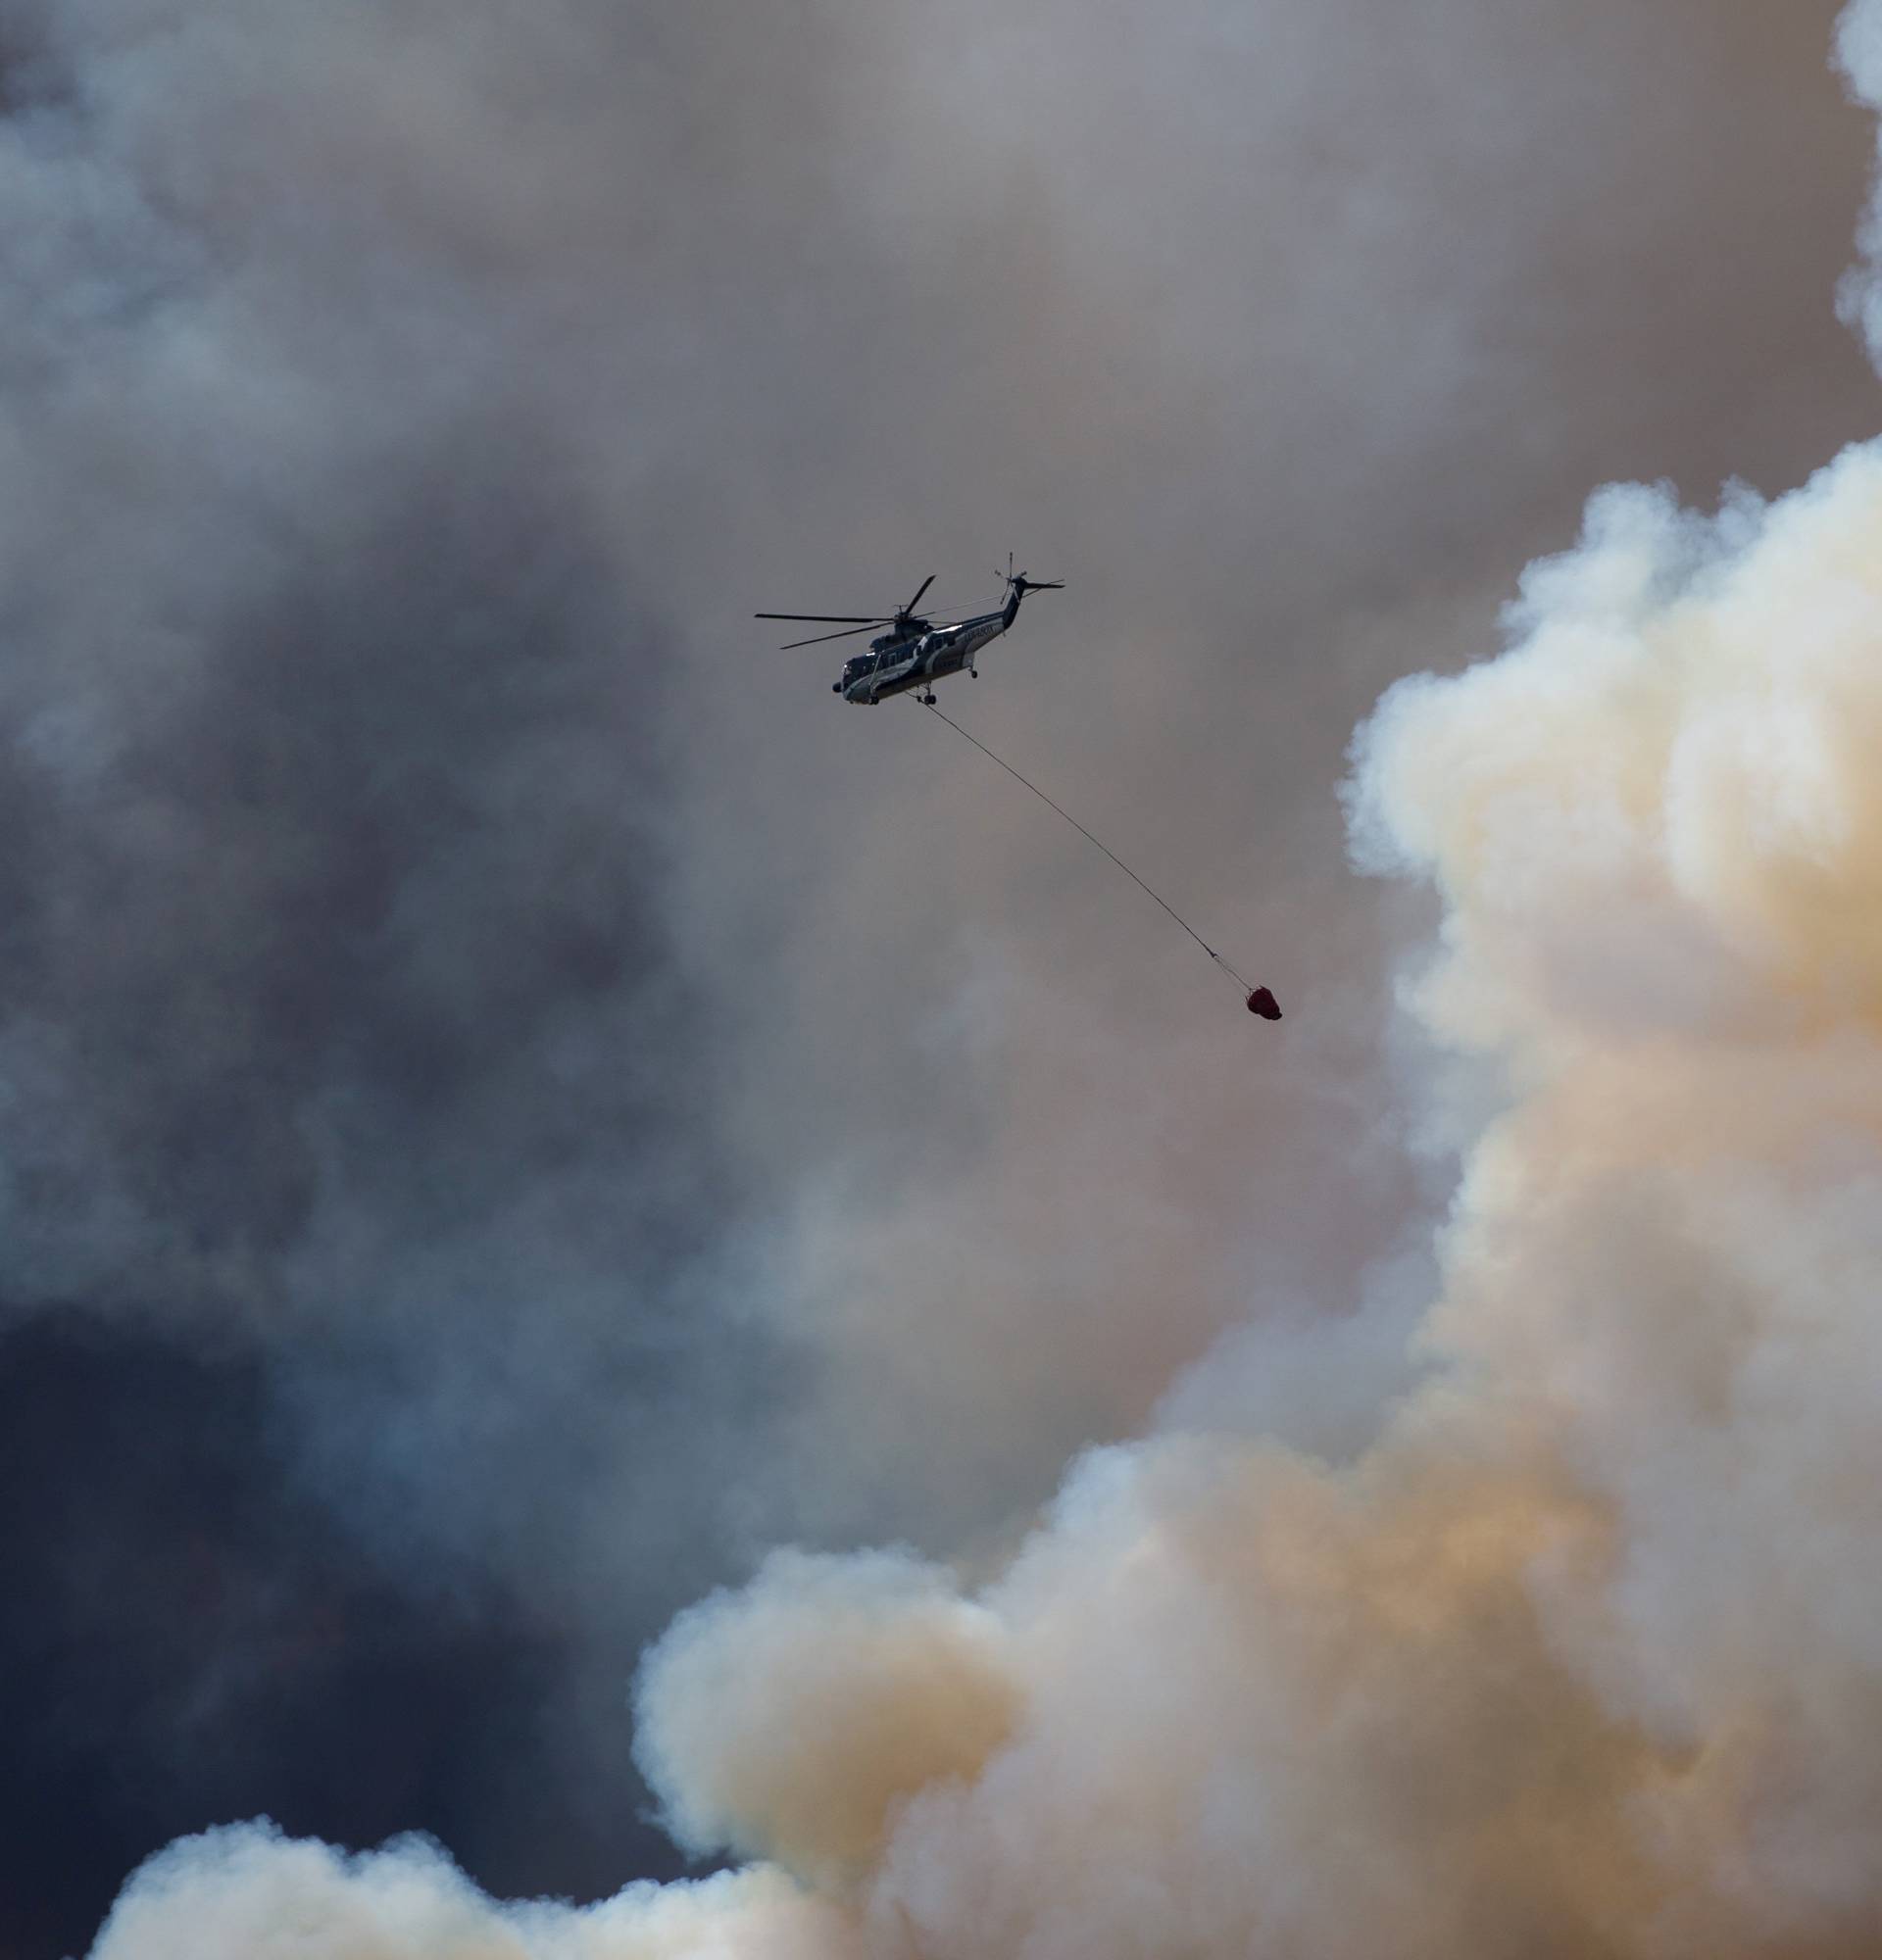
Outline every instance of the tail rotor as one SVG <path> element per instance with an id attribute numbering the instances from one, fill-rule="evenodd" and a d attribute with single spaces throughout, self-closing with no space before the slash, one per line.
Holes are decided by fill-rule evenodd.
<path id="1" fill-rule="evenodd" d="M 1065 581 L 1033 581 L 1026 574 L 1014 572 L 1014 556 L 1010 551 L 1008 571 L 1001 573 L 996 566 L 996 577 L 1001 580 L 1010 593 L 1022 600 L 1028 592 L 1065 589 Z"/>

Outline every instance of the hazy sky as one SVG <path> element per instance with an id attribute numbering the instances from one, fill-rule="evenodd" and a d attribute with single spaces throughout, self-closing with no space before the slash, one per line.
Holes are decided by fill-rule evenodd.
<path id="1" fill-rule="evenodd" d="M 1776 493 L 1875 425 L 1875 380 L 1833 307 L 1865 185 L 1872 131 L 1827 67 L 1834 0 L 1448 0 L 921 7 L 395 0 L 335 11 L 250 0 L 21 0 L 0 14 L 0 1502 L 3 1506 L 0 1957 L 79 1951 L 129 1867 L 177 1833 L 262 1813 L 347 1844 L 428 1828 L 494 1890 L 596 1895 L 675 1865 L 626 1755 L 633 1658 L 678 1607 L 783 1541 L 992 1556 L 1082 1446 L 1132 1433 L 1226 1328 L 1267 1330 L 1250 1419 L 1289 1434 L 1289 1373 L 1352 1350 L 1349 1398 L 1294 1439 L 1337 1456 L 1399 1379 L 1354 1327 L 1412 1310 L 1452 1162 L 1399 1114 L 1391 956 L 1424 920 L 1419 902 L 1350 874 L 1337 791 L 1353 727 L 1394 678 L 1487 653 L 1523 561 L 1568 542 L 1597 482 L 1666 477 L 1702 505 L 1732 475 Z M 783 654 L 752 612 L 891 607 L 932 570 L 941 602 L 991 604 L 1005 555 L 1069 588 L 1037 601 L 946 706 L 1086 820 L 1289 1008 L 1269 1030 L 1143 896 L 967 747 L 905 704 L 860 715 L 828 691 L 840 647 Z"/>

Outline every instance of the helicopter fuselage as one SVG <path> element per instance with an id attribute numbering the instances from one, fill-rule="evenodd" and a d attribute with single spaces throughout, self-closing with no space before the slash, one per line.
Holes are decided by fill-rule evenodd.
<path id="1" fill-rule="evenodd" d="M 1016 595 L 1001 611 L 969 618 L 950 626 L 929 629 L 922 621 L 911 621 L 911 627 L 922 629 L 883 635 L 872 641 L 869 653 L 850 659 L 832 689 L 854 704 L 872 705 L 971 667 L 979 651 L 1009 628 L 1018 610 Z"/>

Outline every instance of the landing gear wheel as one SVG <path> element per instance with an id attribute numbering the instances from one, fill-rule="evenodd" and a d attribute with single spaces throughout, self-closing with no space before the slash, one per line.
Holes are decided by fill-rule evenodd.
<path id="1" fill-rule="evenodd" d="M 920 697 L 922 705 L 932 706 L 936 705 L 936 698 L 931 691 Z"/>

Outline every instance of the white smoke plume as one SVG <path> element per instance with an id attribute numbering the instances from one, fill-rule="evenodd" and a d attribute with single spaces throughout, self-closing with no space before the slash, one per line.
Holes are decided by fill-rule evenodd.
<path id="1" fill-rule="evenodd" d="M 1500 658 L 1393 688 L 1357 740 L 1349 798 L 1357 860 L 1426 884 L 1442 906 L 1436 944 L 1404 1000 L 1431 1054 L 1419 1111 L 1457 1137 L 1464 1164 L 1400 1393 L 1362 1440 L 1344 1386 L 1288 1357 L 1296 1439 L 1340 1438 L 1320 1455 L 1261 1434 L 1261 1337 L 1228 1342 L 1176 1392 L 1144 1441 L 1086 1456 L 1015 1557 L 980 1580 L 904 1555 L 774 1556 L 752 1585 L 685 1614 L 644 1663 L 636 1697 L 642 1761 L 682 1842 L 757 1861 L 698 1886 L 633 1888 L 592 1909 L 492 1904 L 421 1843 L 354 1858 L 249 1827 L 174 1845 L 130 1881 L 93 1960 L 1163 1960 L 1837 1959 L 1875 1952 L 1882 1922 L 1882 445 L 1867 445 L 1774 504 L 1738 492 L 1705 517 L 1657 489 L 1603 491 L 1575 550 L 1530 568 Z M 1882 6 L 1847 16 L 1841 53 L 1857 88 L 1882 95 Z"/>
<path id="2" fill-rule="evenodd" d="M 545 1904 L 496 1906 L 469 1885 L 437 1847 L 420 1839 L 399 1840 L 377 1853 L 349 1857 L 320 1844 L 289 1841 L 266 1826 L 253 1825 L 183 1840 L 147 1864 L 126 1888 L 95 1949 L 100 1960 L 251 1960 L 261 1954 L 293 1952 L 304 1960 L 349 1960 L 421 1953 L 433 1960 L 733 1960 L 760 1953 L 780 1960 L 819 1960 L 839 1949 L 843 1932 L 831 1908 L 810 1898 L 776 1873 L 726 1875 L 697 1885 L 640 1886 L 585 1912 Z"/>
<path id="3" fill-rule="evenodd" d="M 1436 951 L 1408 1004 L 1485 1106 L 1440 1249 L 1442 1291 L 1418 1337 L 1430 1371 L 1344 1468 L 1225 1429 L 1176 1426 L 1086 1459 L 1009 1569 L 973 1592 L 907 1558 L 776 1559 L 752 1587 L 687 1614 L 647 1660 L 639 1689 L 644 1759 L 683 1838 L 781 1867 L 580 1912 L 484 1905 L 428 1850 L 345 1862 L 321 1849 L 240 1833 L 175 1848 L 132 1883 L 95 1958 L 390 1956 L 868 1953 L 884 1960 L 1518 1956 L 1837 1956 L 1872 1952 L 1882 1918 L 1882 460 L 1869 445 L 1768 508 L 1744 494 L 1703 518 L 1657 490 L 1604 491 L 1576 550 L 1530 569 L 1500 659 L 1393 689 L 1358 739 L 1350 803 L 1362 862 L 1429 881 L 1444 906 Z"/>

